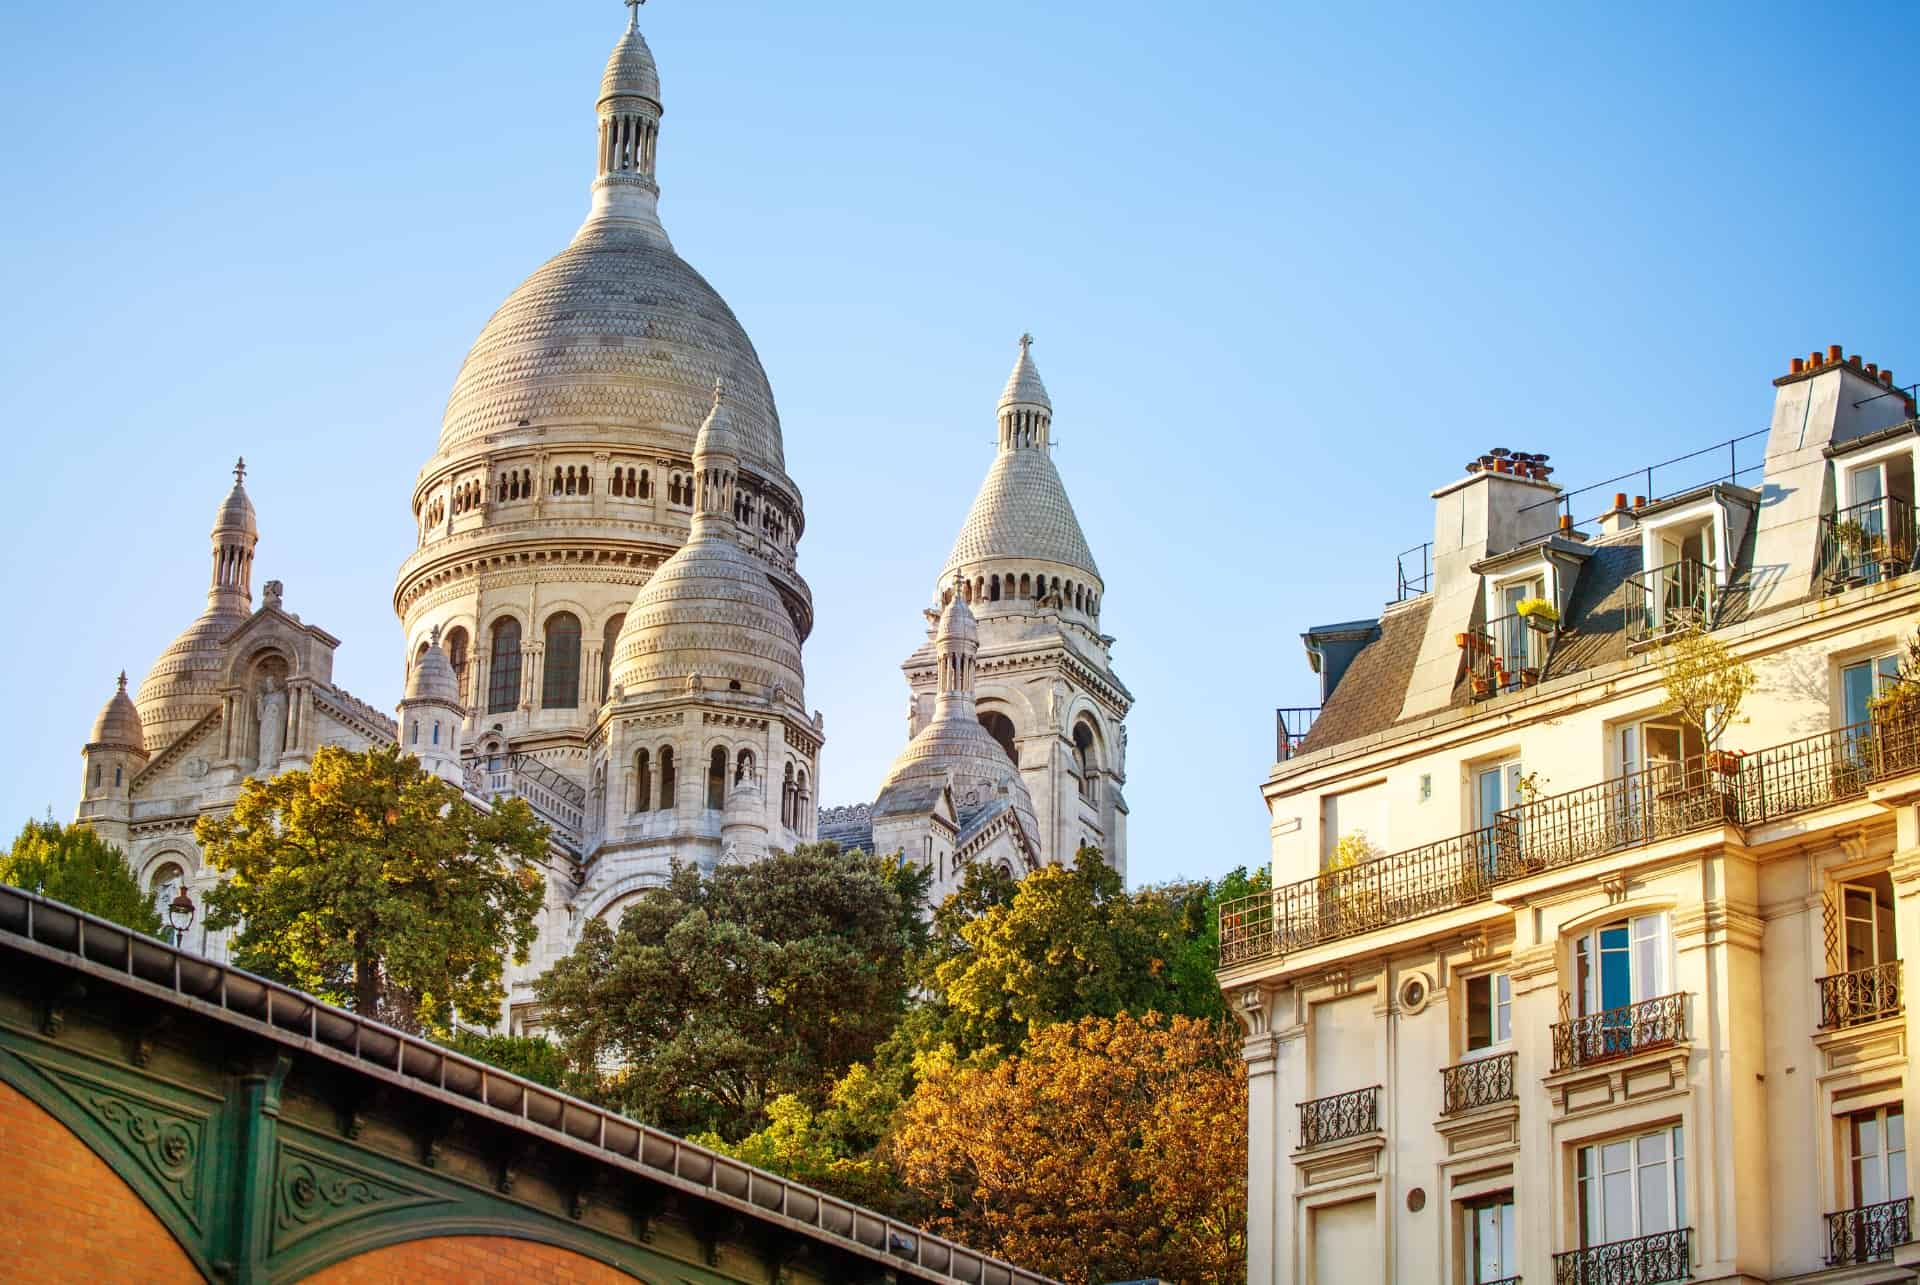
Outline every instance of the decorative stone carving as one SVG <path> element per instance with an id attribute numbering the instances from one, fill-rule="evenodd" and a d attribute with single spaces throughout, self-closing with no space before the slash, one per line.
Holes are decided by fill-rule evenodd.
<path id="1" fill-rule="evenodd" d="M 273 1251 L 280 1251 L 321 1230 L 372 1213 L 435 1201 L 439 1198 L 422 1191 L 404 1187 L 373 1174 L 288 1146 L 280 1151 L 274 1180 Z"/>
<path id="2" fill-rule="evenodd" d="M 264 584 L 262 602 L 263 608 L 269 608 L 279 610 L 283 609 L 284 586 L 282 581 L 276 580 L 269 580 Z"/>
<path id="3" fill-rule="evenodd" d="M 62 1075 L 63 1085 L 89 1113 L 106 1126 L 145 1170 L 167 1190 L 181 1212 L 194 1226 L 199 1226 L 200 1163 L 205 1121 L 165 1109 L 154 1103 L 88 1083 L 70 1083 Z"/>

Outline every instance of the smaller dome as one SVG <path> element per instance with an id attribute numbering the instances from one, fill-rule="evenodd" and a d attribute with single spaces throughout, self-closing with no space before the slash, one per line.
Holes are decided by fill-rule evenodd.
<path id="1" fill-rule="evenodd" d="M 235 477 L 234 485 L 218 511 L 212 534 L 217 535 L 235 530 L 257 538 L 258 533 L 255 512 L 243 484 L 245 466 L 243 458 L 237 461 L 234 471 Z"/>
<path id="2" fill-rule="evenodd" d="M 604 72 L 598 102 L 603 105 L 610 98 L 625 96 L 644 97 L 658 106 L 661 98 L 657 67 L 649 48 L 636 26 L 630 26 L 612 51 Z"/>
<path id="3" fill-rule="evenodd" d="M 118 677 L 117 690 L 103 708 L 94 723 L 89 744 L 134 751 L 145 755 L 146 749 L 143 725 L 138 711 L 127 690 L 127 677 L 123 670 Z"/>
<path id="4" fill-rule="evenodd" d="M 446 654 L 439 644 L 439 631 L 436 626 L 428 646 L 412 667 L 403 699 L 407 702 L 428 701 L 457 706 L 461 705 L 458 680 Z"/>
<path id="5" fill-rule="evenodd" d="M 693 454 L 696 461 L 705 456 L 723 456 L 737 461 L 740 455 L 740 438 L 733 426 L 731 409 L 725 403 L 724 380 L 715 379 L 712 405 L 697 434 Z"/>
<path id="6" fill-rule="evenodd" d="M 799 638 L 789 614 L 759 562 L 728 538 L 695 538 L 662 564 L 637 594 L 615 645 L 611 681 L 629 694 L 696 691 L 701 685 L 723 691 L 736 681 L 745 690 L 766 697 L 779 687 L 795 700 L 804 688 Z"/>

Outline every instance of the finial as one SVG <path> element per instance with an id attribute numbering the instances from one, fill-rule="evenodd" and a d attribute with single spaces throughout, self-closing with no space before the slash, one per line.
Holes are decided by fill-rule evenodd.
<path id="1" fill-rule="evenodd" d="M 244 457 L 238 457 L 233 470 L 236 485 L 242 484 L 243 482 L 246 469 Z"/>
<path id="2" fill-rule="evenodd" d="M 127 690 L 127 675 L 124 669 L 118 674 L 118 690 L 123 693 Z"/>
<path id="3" fill-rule="evenodd" d="M 638 7 L 646 0 L 623 0 L 623 3 L 630 9 L 630 15 L 628 31 L 637 31 L 637 19 Z"/>
<path id="4" fill-rule="evenodd" d="M 1027 353 L 1033 342 L 1033 336 L 1029 333 L 1023 333 L 1020 337 L 1019 344 L 1022 351 L 1023 355 Z"/>
<path id="5" fill-rule="evenodd" d="M 724 397 L 724 378 L 716 376 L 714 383 L 714 405 L 717 406 L 723 403 Z"/>
<path id="6" fill-rule="evenodd" d="M 429 642 L 430 646 L 438 646 L 441 635 L 441 626 L 437 624 L 431 628 Z"/>

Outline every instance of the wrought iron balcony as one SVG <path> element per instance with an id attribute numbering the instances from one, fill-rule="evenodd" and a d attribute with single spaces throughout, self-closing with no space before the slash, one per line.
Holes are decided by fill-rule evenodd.
<path id="1" fill-rule="evenodd" d="M 1554 1255 L 1555 1285 L 1654 1285 L 1691 1279 L 1691 1227 L 1592 1246 Z"/>
<path id="2" fill-rule="evenodd" d="M 1608 1061 L 1675 1044 L 1685 1038 L 1685 994 L 1677 993 L 1590 1014 L 1552 1026 L 1553 1072 L 1557 1072 Z"/>
<path id="3" fill-rule="evenodd" d="M 1712 628 L 1719 594 L 1715 570 L 1695 559 L 1682 560 L 1644 571 L 1628 578 L 1626 585 L 1628 643 L 1651 641 L 1693 628 Z"/>
<path id="4" fill-rule="evenodd" d="M 1301 1148 L 1310 1148 L 1379 1130 L 1379 1085 L 1367 1088 L 1299 1103 Z"/>
<path id="5" fill-rule="evenodd" d="M 1838 1029 L 1873 1021 L 1898 1014 L 1902 1009 L 1900 960 L 1895 960 L 1816 979 L 1821 1008 L 1820 1029 Z"/>
<path id="6" fill-rule="evenodd" d="M 1470 1060 L 1442 1069 L 1443 1115 L 1451 1115 L 1516 1099 L 1514 1081 L 1515 1053 L 1508 1052 Z"/>
<path id="7" fill-rule="evenodd" d="M 1910 1240 L 1911 1197 L 1826 1214 L 1828 1249 L 1826 1260 L 1829 1266 L 1870 1263 L 1891 1258 L 1894 1248 Z"/>
<path id="8" fill-rule="evenodd" d="M 1913 503 L 1890 496 L 1843 507 L 1820 521 L 1820 572 L 1829 594 L 1864 585 L 1878 583 L 1912 569 L 1915 555 L 1915 511 Z"/>
<path id="9" fill-rule="evenodd" d="M 1320 712 L 1320 707 L 1290 707 L 1276 709 L 1276 760 L 1284 763 L 1296 754 Z"/>
<path id="10" fill-rule="evenodd" d="M 1493 618 L 1482 629 L 1462 635 L 1472 696 L 1478 699 L 1537 682 L 1545 670 L 1550 650 L 1552 626 L 1539 624 L 1536 620 L 1516 613 Z"/>
<path id="11" fill-rule="evenodd" d="M 1564 866 L 1605 854 L 1737 820 L 1737 798 L 1724 767 L 1732 760 L 1717 756 L 1704 756 L 1682 761 L 1664 762 L 1578 790 L 1532 799 L 1498 815 L 1499 878 L 1506 879 Z"/>

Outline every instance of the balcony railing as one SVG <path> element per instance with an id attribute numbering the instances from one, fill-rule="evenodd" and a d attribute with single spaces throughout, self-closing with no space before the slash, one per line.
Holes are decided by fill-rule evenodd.
<path id="1" fill-rule="evenodd" d="M 1647 1285 L 1691 1279 L 1691 1227 L 1618 1241 L 1609 1242 L 1578 1250 L 1554 1255 L 1555 1285 Z"/>
<path id="2" fill-rule="evenodd" d="M 1677 993 L 1590 1014 L 1552 1026 L 1553 1072 L 1591 1065 L 1678 1043 L 1685 1038 L 1685 994 Z"/>
<path id="3" fill-rule="evenodd" d="M 1911 1197 L 1826 1214 L 1828 1245 L 1826 1261 L 1831 1266 L 1869 1263 L 1890 1258 L 1896 1246 L 1907 1243 L 1911 1239 L 1910 1222 Z"/>
<path id="4" fill-rule="evenodd" d="M 1826 976 L 1816 979 L 1821 1008 L 1820 1029 L 1838 1029 L 1873 1021 L 1898 1014 L 1902 1010 L 1900 961 L 1894 960 L 1859 969 Z"/>
<path id="5" fill-rule="evenodd" d="M 1540 628 L 1529 623 L 1529 619 L 1516 613 L 1493 618 L 1482 629 L 1465 634 L 1467 667 L 1472 696 L 1482 698 L 1538 681 L 1546 665 L 1550 648 L 1550 628 Z"/>
<path id="6" fill-rule="evenodd" d="M 1515 1099 L 1514 1075 L 1515 1053 L 1508 1052 L 1471 1060 L 1442 1069 L 1443 1115 L 1451 1115 Z"/>
<path id="7" fill-rule="evenodd" d="M 1915 511 L 1913 503 L 1892 496 L 1850 505 L 1820 520 L 1820 571 L 1829 594 L 1862 585 L 1878 583 L 1912 569 L 1915 552 Z"/>
<path id="8" fill-rule="evenodd" d="M 1628 577 L 1626 590 L 1628 637 L 1630 643 L 1649 641 L 1692 628 L 1712 628 L 1717 602 L 1717 582 L 1714 570 L 1696 559 L 1682 560 Z"/>
<path id="9" fill-rule="evenodd" d="M 1299 1103 L 1301 1148 L 1308 1148 L 1375 1131 L 1379 1128 L 1379 1085 L 1367 1088 Z"/>
<path id="10" fill-rule="evenodd" d="M 1220 913 L 1221 967 L 1290 952 L 1486 900 L 1497 883 L 1720 825 L 1754 826 L 1862 796 L 1875 783 L 1920 771 L 1920 718 L 1871 720 L 1751 752 L 1707 754 L 1683 761 L 1663 762 L 1581 789 L 1529 800 L 1497 814 L 1493 826 L 1313 876 L 1222 905 Z"/>
<path id="11" fill-rule="evenodd" d="M 1320 712 L 1320 707 L 1289 707 L 1276 709 L 1276 760 L 1282 762 L 1287 761 L 1296 754 Z"/>

